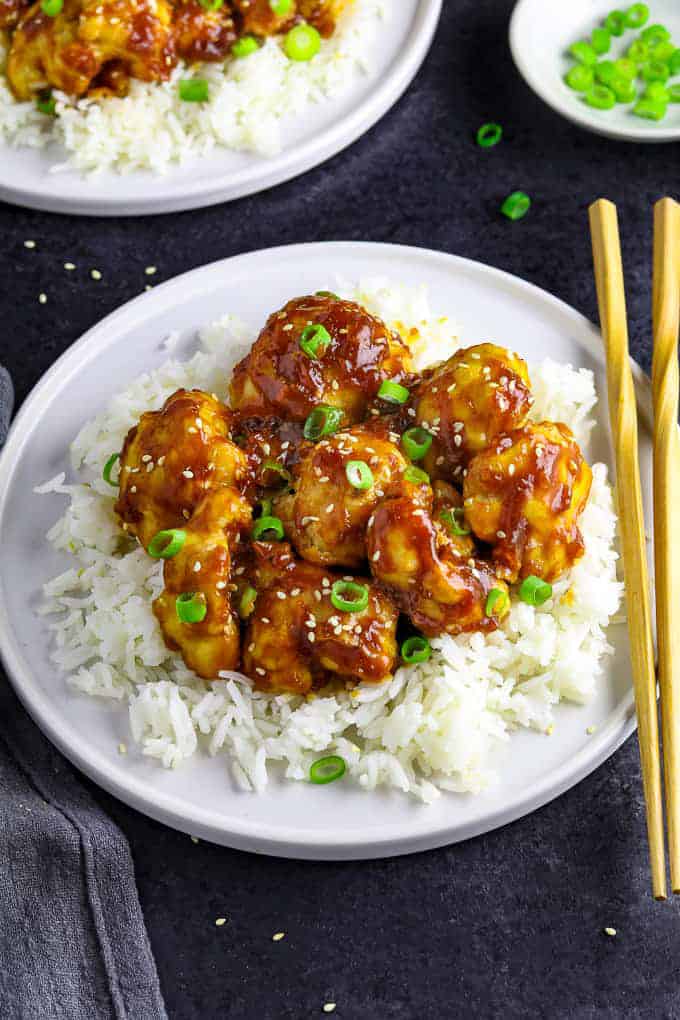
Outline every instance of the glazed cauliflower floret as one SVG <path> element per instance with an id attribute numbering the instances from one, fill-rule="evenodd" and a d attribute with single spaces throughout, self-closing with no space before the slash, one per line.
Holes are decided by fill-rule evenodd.
<path id="1" fill-rule="evenodd" d="M 350 425 L 360 420 L 385 379 L 403 379 L 411 369 L 411 357 L 407 347 L 398 335 L 389 331 L 385 324 L 356 303 L 321 294 L 291 300 L 279 311 L 272 314 L 249 353 L 236 367 L 231 385 L 231 403 L 238 412 L 261 416 L 276 415 L 292 421 L 303 421 L 319 403 L 343 410 L 343 425 Z M 301 344 L 305 345 L 315 327 L 319 327 L 315 354 L 306 353 Z"/>
<path id="2" fill-rule="evenodd" d="M 396 661 L 396 630 L 398 611 L 387 597 L 367 579 L 358 577 L 351 580 L 369 592 L 366 608 L 349 612 L 336 609 L 331 600 L 332 586 L 337 582 L 345 584 L 345 579 L 316 565 L 295 559 L 286 543 L 277 546 L 258 543 L 260 555 L 270 559 L 254 573 L 253 581 L 258 593 L 243 642 L 243 669 L 260 690 L 304 694 L 336 677 L 348 680 L 381 683 L 391 677 Z M 355 593 L 351 590 L 348 595 L 355 599 Z"/>
<path id="3" fill-rule="evenodd" d="M 172 32 L 172 6 L 165 0 L 66 0 L 60 12 L 53 17 L 45 14 L 39 0 L 25 13 L 12 37 L 7 63 L 7 77 L 16 98 L 27 101 L 49 86 L 75 96 L 84 95 L 107 64 L 114 63 L 120 72 L 145 81 L 165 81 L 176 62 Z"/>
<path id="4" fill-rule="evenodd" d="M 186 536 L 181 550 L 164 564 L 164 590 L 152 605 L 169 648 L 180 652 L 186 665 L 200 676 L 208 679 L 216 677 L 220 670 L 237 669 L 240 657 L 239 622 L 232 605 L 232 555 L 231 548 L 239 543 L 242 534 L 251 523 L 251 509 L 236 490 L 224 486 L 206 495 L 182 530 Z M 206 609 L 204 618 L 196 622 L 183 622 L 178 615 L 177 600 L 179 596 L 192 597 Z"/>
<path id="5" fill-rule="evenodd" d="M 592 474 L 569 428 L 563 424 L 545 422 L 527 425 L 497 438 L 489 449 L 471 460 L 464 484 L 465 510 L 466 518 L 476 536 L 493 547 L 493 560 L 499 574 L 510 582 L 533 574 L 549 582 L 556 580 L 584 554 L 584 543 L 577 524 L 589 497 Z"/>
<path id="6" fill-rule="evenodd" d="M 422 465 L 432 477 L 449 479 L 462 476 L 462 472 L 471 457 L 487 447 L 496 435 L 524 424 L 532 404 L 527 367 L 523 360 L 505 349 L 489 343 L 485 343 L 459 351 L 432 372 L 419 386 L 415 395 L 415 422 L 430 431 L 435 439 Z"/>
<path id="7" fill-rule="evenodd" d="M 121 455 L 119 494 L 115 509 L 129 534 L 135 534 L 145 549 L 158 530 L 183 526 L 208 491 L 223 486 L 239 487 L 244 483 L 247 467 L 244 454 L 230 439 L 231 412 L 214 397 L 201 391 L 180 389 L 170 396 L 159 411 L 145 412 L 138 423 L 127 435 Z"/>
<path id="8" fill-rule="evenodd" d="M 463 536 L 465 544 L 452 534 L 440 514 L 447 507 L 439 498 L 438 517 L 433 516 L 433 494 L 428 485 L 421 485 L 399 496 L 381 502 L 374 512 L 367 530 L 367 548 L 370 567 L 375 578 L 403 612 L 408 615 L 415 626 L 430 636 L 446 633 L 453 635 L 472 630 L 494 630 L 508 607 L 507 589 L 488 564 L 471 555 L 468 537 Z M 487 601 L 494 588 L 501 592 L 494 609 L 487 615 Z"/>
<path id="9" fill-rule="evenodd" d="M 286 493 L 274 501 L 274 512 L 282 519 L 287 534 L 303 559 L 316 563 L 359 567 L 366 557 L 366 524 L 376 505 L 399 484 L 408 463 L 391 439 L 389 430 L 385 423 L 373 421 L 335 434 L 315 445 L 295 470 L 292 493 Z"/>

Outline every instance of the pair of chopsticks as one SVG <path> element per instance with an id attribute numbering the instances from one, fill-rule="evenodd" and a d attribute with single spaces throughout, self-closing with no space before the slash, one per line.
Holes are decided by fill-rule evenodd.
<path id="1" fill-rule="evenodd" d="M 617 489 L 626 596 L 653 892 L 655 899 L 666 899 L 666 875 L 663 806 L 650 593 L 638 453 L 637 406 L 628 347 L 627 317 L 616 206 L 603 199 L 590 206 L 589 213 L 600 319 L 606 353 L 609 409 L 616 459 Z M 665 797 L 671 888 L 674 893 L 680 892 L 680 609 L 678 605 L 678 583 L 680 579 L 680 536 L 673 542 L 673 515 L 680 504 L 680 440 L 678 432 L 678 336 L 680 321 L 680 204 L 666 197 L 654 206 L 653 284 L 652 319 L 654 345 L 652 379 L 654 414 L 654 521 L 656 616 L 658 647 L 658 673 L 661 704 Z"/>

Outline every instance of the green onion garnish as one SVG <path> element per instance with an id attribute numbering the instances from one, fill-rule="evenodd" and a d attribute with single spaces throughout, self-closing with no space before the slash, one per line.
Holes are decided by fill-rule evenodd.
<path id="1" fill-rule="evenodd" d="M 280 17 L 285 16 L 291 12 L 293 0 L 269 0 L 269 5 L 274 14 Z"/>
<path id="2" fill-rule="evenodd" d="M 239 59 L 250 55 L 259 49 L 259 42 L 252 36 L 244 35 L 233 44 L 232 49 L 232 54 Z"/>
<path id="3" fill-rule="evenodd" d="M 465 517 L 463 508 L 456 508 L 452 510 L 442 510 L 440 514 L 440 518 L 452 534 L 459 537 L 468 535 L 472 532 L 465 522 Z"/>
<path id="4" fill-rule="evenodd" d="M 409 482 L 417 485 L 430 483 L 430 476 L 423 470 L 414 465 L 409 465 L 404 472 L 403 478 Z"/>
<path id="5" fill-rule="evenodd" d="M 256 505 L 259 509 L 259 518 L 264 517 L 271 516 L 273 503 L 272 499 L 268 498 L 261 498 Z"/>
<path id="6" fill-rule="evenodd" d="M 374 483 L 374 477 L 370 467 L 366 462 L 359 460 L 352 460 L 347 462 L 345 469 L 345 473 L 348 481 L 353 488 L 362 491 L 368 490 Z"/>
<path id="7" fill-rule="evenodd" d="M 515 191 L 506 198 L 501 206 L 501 213 L 511 220 L 515 221 L 524 217 L 529 210 L 531 203 L 530 197 L 525 193 L 521 191 Z"/>
<path id="8" fill-rule="evenodd" d="M 306 326 L 303 330 L 300 336 L 299 345 L 305 354 L 312 359 L 318 359 L 325 351 L 331 341 L 331 336 L 324 326 L 317 323 Z"/>
<path id="9" fill-rule="evenodd" d="M 304 437 L 311 441 L 316 441 L 324 436 L 334 434 L 340 426 L 344 414 L 341 409 L 325 405 L 318 405 L 310 414 L 304 423 L 303 432 Z"/>
<path id="10" fill-rule="evenodd" d="M 239 604 L 238 612 L 241 619 L 246 619 L 252 614 L 258 593 L 256 589 L 249 584 L 243 591 Z"/>
<path id="11" fill-rule="evenodd" d="M 494 146 L 500 142 L 503 133 L 501 125 L 491 122 L 481 125 L 476 134 L 476 141 L 479 146 L 483 148 L 489 148 Z"/>
<path id="12" fill-rule="evenodd" d="M 505 611 L 508 601 L 508 597 L 505 591 L 494 587 L 489 593 L 486 601 L 485 610 L 486 617 L 491 617 L 496 609 L 495 615 L 500 615 Z"/>
<path id="13" fill-rule="evenodd" d="M 284 51 L 290 60 L 301 62 L 309 61 L 319 52 L 321 41 L 320 33 L 312 26 L 305 23 L 301 23 L 293 27 L 285 36 L 283 42 Z"/>
<path id="14" fill-rule="evenodd" d="M 604 23 L 605 27 L 610 33 L 612 35 L 619 37 L 623 34 L 626 26 L 625 13 L 617 9 L 610 12 L 606 17 Z"/>
<path id="15" fill-rule="evenodd" d="M 670 74 L 669 68 L 667 64 L 655 59 L 653 59 L 644 64 L 641 73 L 645 81 L 650 82 L 666 82 Z"/>
<path id="16" fill-rule="evenodd" d="M 264 516 L 257 519 L 254 524 L 251 534 L 254 541 L 279 541 L 284 538 L 285 532 L 282 521 L 277 516 Z"/>
<path id="17" fill-rule="evenodd" d="M 565 81 L 568 86 L 574 90 L 580 92 L 584 92 L 592 85 L 594 76 L 593 69 L 585 65 L 576 64 L 570 69 L 565 76 Z M 601 66 L 598 64 L 594 73 L 597 74 L 597 69 Z"/>
<path id="18" fill-rule="evenodd" d="M 602 60 L 596 64 L 593 70 L 595 79 L 600 83 L 608 86 L 617 73 L 615 63 L 611 60 Z M 633 63 L 634 71 L 634 77 L 637 73 L 637 66 Z M 577 68 L 571 69 L 576 70 Z"/>
<path id="19" fill-rule="evenodd" d="M 667 103 L 670 99 L 670 94 L 669 90 L 664 83 L 657 81 L 652 81 L 646 87 L 644 93 L 643 98 L 659 102 Z"/>
<path id="20" fill-rule="evenodd" d="M 107 460 L 102 473 L 103 480 L 113 487 L 118 487 L 119 482 L 112 480 L 111 475 L 112 470 L 116 462 L 120 460 L 120 453 L 114 453 Z"/>
<path id="21" fill-rule="evenodd" d="M 671 33 L 664 25 L 658 24 L 652 24 L 644 29 L 640 34 L 640 38 L 652 49 L 659 44 L 668 41 L 671 37 Z"/>
<path id="22" fill-rule="evenodd" d="M 631 44 L 626 53 L 627 58 L 634 62 L 636 65 L 642 63 L 648 59 L 650 55 L 649 47 L 644 41 L 638 38 Z"/>
<path id="23" fill-rule="evenodd" d="M 650 47 L 650 57 L 668 64 L 674 54 L 676 49 L 672 41 L 669 40 Z"/>
<path id="24" fill-rule="evenodd" d="M 675 49 L 673 53 L 670 57 L 668 62 L 670 73 L 674 76 L 680 73 L 680 49 Z"/>
<path id="25" fill-rule="evenodd" d="M 648 5 L 644 3 L 635 3 L 625 11 L 625 25 L 629 28 L 641 28 L 649 20 L 650 12 Z"/>
<path id="26" fill-rule="evenodd" d="M 271 459 L 267 459 L 262 463 L 261 470 L 263 476 L 267 471 L 277 475 L 282 488 L 288 485 L 292 482 L 292 476 L 289 470 L 283 465 L 277 461 Z M 271 511 L 271 499 L 268 503 Z"/>
<path id="27" fill-rule="evenodd" d="M 148 554 L 154 558 L 169 559 L 174 557 L 182 548 L 186 540 L 186 531 L 179 529 L 160 530 L 152 539 L 147 549 Z"/>
<path id="28" fill-rule="evenodd" d="M 593 30 L 590 40 L 590 44 L 593 50 L 598 54 L 603 54 L 609 51 L 611 44 L 611 33 L 605 28 L 598 27 Z"/>
<path id="29" fill-rule="evenodd" d="M 569 51 L 577 62 L 585 65 L 592 66 L 597 63 L 597 51 L 588 43 L 583 41 L 579 41 L 569 46 Z"/>
<path id="30" fill-rule="evenodd" d="M 667 86 L 666 91 L 668 96 L 668 100 L 672 103 L 680 103 L 680 84 L 675 83 Z"/>
<path id="31" fill-rule="evenodd" d="M 55 17 L 62 11 L 63 5 L 63 0 L 41 0 L 41 8 L 44 13 L 50 17 Z"/>
<path id="32" fill-rule="evenodd" d="M 430 643 L 426 637 L 416 635 L 408 638 L 402 643 L 400 651 L 403 661 L 409 664 L 415 664 L 424 662 L 430 659 L 432 653 L 432 649 Z"/>
<path id="33" fill-rule="evenodd" d="M 432 444 L 432 435 L 420 426 L 416 426 L 405 431 L 400 439 L 407 455 L 411 461 L 417 461 L 422 459 L 428 452 Z"/>
<path id="34" fill-rule="evenodd" d="M 207 614 L 207 606 L 205 596 L 202 592 L 184 592 L 177 597 L 175 604 L 176 612 L 177 616 L 181 622 L 189 624 L 199 623 L 203 621 Z"/>
<path id="35" fill-rule="evenodd" d="M 377 394 L 379 398 L 386 402 L 401 405 L 407 402 L 410 394 L 407 388 L 393 380 L 384 380 L 381 384 Z"/>
<path id="36" fill-rule="evenodd" d="M 222 7 L 224 0 L 199 0 L 200 4 L 205 10 L 214 12 L 218 10 Z"/>
<path id="37" fill-rule="evenodd" d="M 179 82 L 179 96 L 182 101 L 191 102 L 206 102 L 209 97 L 209 87 L 207 79 L 194 78 L 190 79 L 181 79 Z"/>
<path id="38" fill-rule="evenodd" d="M 326 290 L 320 290 L 315 292 L 315 296 L 326 297 L 335 300 L 341 300 L 339 296 L 333 292 Z"/>
<path id="39" fill-rule="evenodd" d="M 41 94 L 41 95 L 36 101 L 36 107 L 38 111 L 44 114 L 53 116 L 56 111 L 56 100 L 49 90 Z"/>
<path id="40" fill-rule="evenodd" d="M 368 606 L 369 598 L 369 591 L 368 586 L 350 581 L 340 580 L 333 584 L 331 590 L 331 603 L 337 610 L 345 612 L 361 612 Z"/>
<path id="41" fill-rule="evenodd" d="M 635 79 L 637 75 L 637 66 L 636 62 L 626 57 L 622 57 L 613 62 L 613 66 L 616 73 L 620 74 L 630 79 L 631 81 Z M 608 84 L 605 80 L 604 84 Z"/>
<path id="42" fill-rule="evenodd" d="M 616 103 L 616 96 L 612 89 L 604 85 L 594 84 L 586 93 L 584 97 L 585 102 L 590 106 L 594 108 L 605 110 L 613 108 Z"/>
<path id="43" fill-rule="evenodd" d="M 535 575 L 530 575 L 523 580 L 519 590 L 519 596 L 521 600 L 527 604 L 535 606 L 543 605 L 547 600 L 551 598 L 553 590 L 551 585 Z"/>
<path id="44" fill-rule="evenodd" d="M 310 768 L 310 782 L 319 785 L 325 785 L 339 779 L 345 774 L 346 768 L 345 760 L 341 757 L 336 755 L 332 755 L 319 759 L 312 764 Z"/>
<path id="45" fill-rule="evenodd" d="M 615 74 L 609 86 L 615 95 L 617 102 L 622 103 L 629 103 L 634 101 L 637 95 L 637 91 L 634 82 L 624 76 L 619 74 Z"/>
<path id="46" fill-rule="evenodd" d="M 667 104 L 661 101 L 642 98 L 635 105 L 632 109 L 632 113 L 637 116 L 643 118 L 658 121 L 664 118 L 667 111 Z"/>

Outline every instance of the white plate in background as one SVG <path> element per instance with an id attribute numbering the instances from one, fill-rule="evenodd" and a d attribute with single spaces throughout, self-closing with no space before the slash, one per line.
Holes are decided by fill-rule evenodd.
<path id="1" fill-rule="evenodd" d="M 396 792 L 365 793 L 350 782 L 322 786 L 273 780 L 262 796 L 237 791 L 231 779 L 227 756 L 198 755 L 173 771 L 143 756 L 131 742 L 126 707 L 72 692 L 49 658 L 48 620 L 35 615 L 43 582 L 69 565 L 66 557 L 54 552 L 42 536 L 66 507 L 63 496 L 35 496 L 32 488 L 68 468 L 68 447 L 81 425 L 135 377 L 169 358 L 161 343 L 173 330 L 181 335 L 172 357 L 187 357 L 195 346 L 195 329 L 230 311 L 259 329 L 268 314 L 294 295 L 333 287 L 337 275 L 350 280 L 379 275 L 428 287 L 433 313 L 450 315 L 463 345 L 491 339 L 518 351 L 531 362 L 549 357 L 594 370 L 600 400 L 591 457 L 612 464 L 605 396 L 605 371 L 598 331 L 584 317 L 546 292 L 493 268 L 442 253 L 390 245 L 347 242 L 291 246 L 242 255 L 189 272 L 131 301 L 92 329 L 54 364 L 24 403 L 0 457 L 0 650 L 17 693 L 36 722 L 59 749 L 94 781 L 133 807 L 175 828 L 218 843 L 260 853 L 314 859 L 356 859 L 391 856 L 447 844 L 490 830 L 528 813 L 575 784 L 607 758 L 634 729 L 634 711 L 626 626 L 612 626 L 608 635 L 616 653 L 607 662 L 592 705 L 558 705 L 553 735 L 519 730 L 499 752 L 499 785 L 479 796 L 446 794 L 429 807 Z M 650 398 L 646 378 L 636 369 L 642 428 L 640 448 L 644 494 L 648 513 L 651 488 Z M 125 757 L 117 752 L 120 741 L 129 745 Z"/>

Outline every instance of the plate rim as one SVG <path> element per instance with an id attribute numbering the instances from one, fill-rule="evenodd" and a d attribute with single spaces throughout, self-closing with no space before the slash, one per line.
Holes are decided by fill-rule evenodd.
<path id="1" fill-rule="evenodd" d="M 34 722 L 70 762 L 98 785 L 132 807 L 172 828 L 230 847 L 276 856 L 323 860 L 372 859 L 411 853 L 455 843 L 500 827 L 536 810 L 577 784 L 613 754 L 635 729 L 634 697 L 632 688 L 609 716 L 606 723 L 575 756 L 555 768 L 509 807 L 502 807 L 473 820 L 413 834 L 403 822 L 383 826 L 364 843 L 355 843 L 363 830 L 345 830 L 345 838 L 295 827 L 272 826 L 244 818 L 229 818 L 228 827 L 221 825 L 219 812 L 191 805 L 167 791 L 150 790 L 144 780 L 127 773 L 124 762 L 113 762 L 95 745 L 82 747 L 72 741 L 74 731 L 67 719 L 60 715 L 22 658 L 19 644 L 13 640 L 9 625 L 7 596 L 0 583 L 0 655 L 13 688 Z M 30 435 L 24 424 L 35 424 L 54 387 L 60 388 L 71 373 L 78 372 L 123 320 L 128 327 L 130 318 L 162 300 L 163 291 L 189 292 L 192 284 L 204 276 L 223 274 L 236 262 L 245 263 L 294 255 L 310 258 L 320 247 L 333 251 L 366 251 L 388 261 L 391 254 L 438 264 L 455 273 L 457 267 L 481 274 L 529 294 L 574 321 L 580 341 L 598 361 L 603 362 L 598 330 L 585 316 L 554 295 L 516 275 L 478 261 L 426 248 L 376 242 L 335 241 L 302 243 L 267 248 L 222 259 L 188 271 L 128 301 L 95 324 L 52 364 L 22 402 L 0 455 L 0 526 L 4 517 L 10 480 Z M 651 390 L 649 380 L 639 365 L 632 361 L 637 397 L 648 428 L 651 416 Z"/>
<path id="2" fill-rule="evenodd" d="M 653 131 L 641 125 L 631 124 L 629 129 L 617 128 L 605 123 L 600 124 L 591 119 L 565 96 L 564 100 L 558 93 L 543 88 L 540 76 L 535 72 L 532 63 L 524 58 L 521 20 L 526 16 L 525 12 L 535 0 L 517 0 L 510 17 L 508 36 L 511 54 L 516 68 L 525 82 L 538 97 L 555 112 L 574 124 L 592 133 L 620 141 L 649 144 L 677 142 L 680 138 L 680 127 L 666 128 L 657 125 Z"/>
<path id="3" fill-rule="evenodd" d="M 293 179 L 322 164 L 351 145 L 378 123 L 403 95 L 415 77 L 429 52 L 440 18 L 444 0 L 416 0 L 417 6 L 414 11 L 415 29 L 408 37 L 407 46 L 397 56 L 384 78 L 375 81 L 375 86 L 365 99 L 338 120 L 330 122 L 318 135 L 291 149 L 285 149 L 274 158 L 256 157 L 255 172 L 249 167 L 206 178 L 192 184 L 187 179 L 180 193 L 157 198 L 152 195 L 121 199 L 101 197 L 88 199 L 87 192 L 77 198 L 53 196 L 47 186 L 55 177 L 45 170 L 43 190 L 22 187 L 21 182 L 6 184 L 0 175 L 0 200 L 11 204 L 43 211 L 86 216 L 158 215 L 201 208 L 247 197 Z M 153 175 L 153 181 L 163 182 L 163 175 Z M 118 175 L 121 181 L 131 179 L 132 175 Z M 172 168 L 181 171 L 182 166 Z"/>

